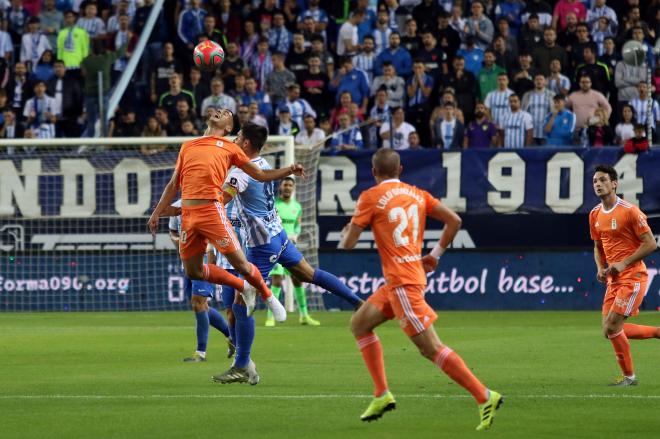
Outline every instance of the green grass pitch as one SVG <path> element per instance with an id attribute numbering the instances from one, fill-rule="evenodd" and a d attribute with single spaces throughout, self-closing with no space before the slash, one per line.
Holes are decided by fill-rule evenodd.
<path id="1" fill-rule="evenodd" d="M 202 438 L 415 438 L 655 438 L 660 437 L 660 340 L 631 341 L 640 387 L 614 390 L 605 386 L 619 374 L 611 346 L 600 334 L 600 315 L 595 312 L 440 312 L 436 327 L 442 340 L 459 353 L 485 384 L 505 394 L 505 402 L 489 432 L 473 431 L 478 422 L 476 405 L 466 392 L 419 355 L 394 321 L 377 331 L 383 343 L 390 387 L 397 399 L 397 409 L 376 422 L 362 424 L 358 417 L 369 401 L 372 385 L 348 327 L 349 313 L 316 313 L 322 327 L 300 327 L 292 314 L 289 322 L 276 328 L 263 328 L 264 312 L 257 312 L 257 335 L 253 353 L 262 381 L 254 388 L 246 384 L 221 385 L 210 383 L 210 376 L 228 368 L 225 339 L 217 332 L 211 333 L 207 363 L 186 365 L 180 360 L 195 349 L 193 313 L 85 313 L 1 314 L 0 324 L 0 438 Z M 634 321 L 660 326 L 660 313 L 644 313 Z"/>

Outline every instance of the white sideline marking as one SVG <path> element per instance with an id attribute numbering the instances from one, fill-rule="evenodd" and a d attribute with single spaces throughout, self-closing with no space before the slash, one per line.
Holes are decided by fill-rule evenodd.
<path id="1" fill-rule="evenodd" d="M 263 395 L 245 394 L 239 395 L 211 394 L 207 395 L 191 394 L 168 395 L 164 394 L 140 395 L 81 395 L 47 394 L 38 395 L 0 395 L 0 400 L 58 399 L 120 400 L 181 399 L 293 399 L 370 399 L 372 395 L 354 394 L 333 394 Z M 504 394 L 506 398 L 531 399 L 650 399 L 660 399 L 660 395 L 601 394 L 589 394 L 585 395 L 573 394 L 541 394 L 537 395 L 529 394 L 524 395 Z M 426 399 L 460 399 L 471 398 L 470 395 L 411 394 L 397 394 L 395 398 Z"/>

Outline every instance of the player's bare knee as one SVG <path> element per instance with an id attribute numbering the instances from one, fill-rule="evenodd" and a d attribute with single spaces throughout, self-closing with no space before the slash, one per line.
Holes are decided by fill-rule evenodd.
<path id="1" fill-rule="evenodd" d="M 204 273 L 203 268 L 199 267 L 201 268 L 187 269 L 186 271 L 186 275 L 189 279 L 194 280 L 204 280 Z"/>
<path id="2" fill-rule="evenodd" d="M 350 326 L 351 330 L 354 336 L 357 337 L 364 335 L 371 331 L 367 329 L 364 321 L 359 314 L 355 314 L 351 317 Z"/>
<path id="3" fill-rule="evenodd" d="M 245 261 L 237 265 L 235 268 L 241 275 L 246 276 L 250 275 L 252 271 L 252 266 L 249 262 Z"/>
<path id="4" fill-rule="evenodd" d="M 208 303 L 206 299 L 206 297 L 198 296 L 193 296 L 191 300 L 192 307 L 193 311 L 197 313 L 198 312 L 208 311 Z"/>
<path id="5" fill-rule="evenodd" d="M 434 360 L 437 353 L 437 348 L 435 348 L 431 346 L 425 346 L 418 346 L 418 349 L 421 355 L 426 358 L 432 361 Z"/>

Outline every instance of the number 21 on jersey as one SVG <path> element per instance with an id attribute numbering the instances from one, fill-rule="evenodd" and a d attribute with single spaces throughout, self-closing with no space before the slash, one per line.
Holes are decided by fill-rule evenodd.
<path id="1" fill-rule="evenodd" d="M 399 222 L 393 232 L 393 239 L 396 247 L 405 246 L 409 244 L 410 240 L 409 236 L 411 232 L 413 243 L 417 243 L 419 228 L 418 204 L 413 204 L 406 210 L 402 207 L 395 207 L 389 210 L 388 216 L 390 223 Z M 408 231 L 409 223 L 412 223 L 412 231 Z"/>

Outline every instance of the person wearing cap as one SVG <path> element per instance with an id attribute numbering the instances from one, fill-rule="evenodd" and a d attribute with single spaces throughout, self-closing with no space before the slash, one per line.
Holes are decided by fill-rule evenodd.
<path id="1" fill-rule="evenodd" d="M 575 114 L 566 108 L 566 98 L 560 94 L 556 94 L 553 99 L 553 111 L 546 116 L 545 121 L 544 130 L 547 137 L 546 146 L 556 146 L 571 147 L 573 136 L 576 126 L 576 118 Z"/>
<path id="2" fill-rule="evenodd" d="M 271 132 L 272 135 L 284 135 L 295 136 L 301 131 L 297 123 L 291 120 L 291 114 L 287 105 L 283 103 L 278 106 L 277 119 Z"/>
<path id="3" fill-rule="evenodd" d="M 40 23 L 38 17 L 31 17 L 28 19 L 27 32 L 22 37 L 21 42 L 20 61 L 26 63 L 29 70 L 34 70 L 41 56 L 45 50 L 53 50 L 48 39 L 45 35 L 40 32 Z"/>

